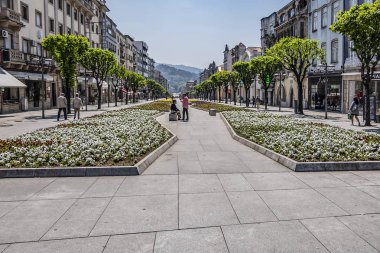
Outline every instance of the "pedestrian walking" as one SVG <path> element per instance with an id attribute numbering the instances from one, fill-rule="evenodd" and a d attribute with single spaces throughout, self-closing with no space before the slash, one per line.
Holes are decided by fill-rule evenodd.
<path id="1" fill-rule="evenodd" d="M 57 100 L 58 111 L 57 120 L 58 122 L 60 119 L 61 113 L 63 110 L 64 115 L 64 119 L 67 120 L 67 100 L 64 93 L 61 93 Z"/>
<path id="2" fill-rule="evenodd" d="M 359 127 L 360 126 L 360 122 L 358 117 L 359 115 L 359 100 L 356 96 L 350 107 L 349 117 L 351 118 L 352 125 L 354 125 L 354 117 L 358 123 Z"/>
<path id="3" fill-rule="evenodd" d="M 254 96 L 252 96 L 252 106 L 255 107 L 256 101 L 256 100 Z"/>
<path id="4" fill-rule="evenodd" d="M 78 115 L 78 121 L 80 118 L 80 113 L 81 107 L 83 110 L 83 106 L 82 99 L 80 98 L 78 93 L 77 92 L 73 101 L 74 115 L 74 121 Z"/>
<path id="5" fill-rule="evenodd" d="M 258 95 L 256 99 L 256 103 L 257 107 L 256 105 L 258 111 L 259 109 L 260 111 L 260 102 L 261 102 L 259 97 Z"/>
<path id="6" fill-rule="evenodd" d="M 188 93 L 184 94 L 184 96 L 182 100 L 182 104 L 183 110 L 182 117 L 183 121 L 189 121 L 189 115 L 188 111 L 189 107 L 189 103 L 188 94 L 186 94 Z M 186 114 L 186 118 L 185 120 L 185 116 Z"/>

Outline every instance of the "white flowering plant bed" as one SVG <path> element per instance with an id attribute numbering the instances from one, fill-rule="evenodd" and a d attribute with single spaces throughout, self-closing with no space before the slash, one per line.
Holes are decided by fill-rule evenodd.
<path id="1" fill-rule="evenodd" d="M 0 168 L 33 168 L 56 167 L 104 166 L 127 166 L 134 165 L 144 157 L 170 139 L 172 135 L 155 120 L 154 116 L 158 114 L 158 111 L 150 111 L 126 109 L 107 113 L 96 116 L 79 120 L 62 123 L 55 127 L 43 129 L 17 137 L 5 140 L 0 140 Z"/>
<path id="2" fill-rule="evenodd" d="M 371 134 L 344 129 L 327 125 L 302 121 L 290 117 L 274 115 L 269 113 L 262 113 L 242 111 L 231 111 L 227 112 L 223 112 L 223 115 L 238 135 L 255 143 L 275 152 L 298 162 L 336 162 L 369 161 L 380 161 L 380 135 Z"/>

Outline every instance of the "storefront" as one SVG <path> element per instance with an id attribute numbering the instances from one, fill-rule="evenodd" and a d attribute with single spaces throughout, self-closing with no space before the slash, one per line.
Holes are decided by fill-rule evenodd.
<path id="1" fill-rule="evenodd" d="M 342 111 L 342 74 L 337 75 L 331 74 L 327 78 L 327 94 L 323 76 L 308 76 L 309 88 L 309 93 L 310 109 L 319 110 L 324 110 L 326 105 L 326 96 L 327 98 L 327 109 L 331 111 Z"/>
<path id="2" fill-rule="evenodd" d="M 25 92 L 26 85 L 14 77 L 6 71 L 0 67 L 0 112 L 1 114 L 21 111 L 23 106 L 22 102 L 21 97 Z"/>

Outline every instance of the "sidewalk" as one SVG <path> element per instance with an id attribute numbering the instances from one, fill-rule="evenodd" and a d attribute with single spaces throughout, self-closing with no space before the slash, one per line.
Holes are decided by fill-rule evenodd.
<path id="1" fill-rule="evenodd" d="M 30 111 L 8 114 L 0 115 L 0 139 L 4 139 L 9 138 L 37 130 L 38 129 L 52 127 L 58 124 L 63 122 L 63 112 L 61 115 L 61 121 L 57 122 L 57 113 L 58 109 L 50 109 L 45 111 L 45 119 L 42 119 L 42 110 L 34 111 Z M 86 111 L 84 106 L 80 113 L 81 118 L 89 117 L 103 113 L 109 111 L 117 110 L 130 107 L 141 104 L 152 102 L 153 101 L 140 100 L 139 103 L 130 103 L 127 105 L 118 103 L 118 105 L 116 108 L 114 103 L 110 103 L 110 108 L 107 103 L 103 104 L 100 110 L 97 109 L 97 105 L 88 105 L 88 111 Z M 68 121 L 73 120 L 74 115 L 72 110 L 72 114 L 68 114 Z"/>
<path id="2" fill-rule="evenodd" d="M 190 108 L 190 122 L 169 122 L 167 113 L 158 119 L 179 137 L 179 141 L 156 161 L 143 175 L 138 177 L 11 179 L 0 180 L 0 253 L 32 252 L 47 253 L 67 253 L 71 252 L 94 253 L 142 252 L 147 253 L 225 253 L 258 252 L 262 253 L 279 252 L 379 252 L 380 245 L 380 171 L 316 173 L 294 173 L 264 156 L 233 140 L 219 116 L 211 117 L 205 112 Z"/>

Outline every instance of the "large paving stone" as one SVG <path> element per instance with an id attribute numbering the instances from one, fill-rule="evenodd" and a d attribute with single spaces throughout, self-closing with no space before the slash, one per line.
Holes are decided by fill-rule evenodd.
<path id="1" fill-rule="evenodd" d="M 197 152 L 200 161 L 207 161 L 226 162 L 240 162 L 240 159 L 232 152 Z"/>
<path id="2" fill-rule="evenodd" d="M 330 252 L 338 253 L 342 253 L 377 252 L 377 250 L 370 245 L 365 241 L 353 232 L 347 227 L 342 223 L 335 218 L 320 218 L 316 219 L 312 219 L 304 220 L 302 222 L 307 228 Z"/>
<path id="3" fill-rule="evenodd" d="M 87 237 L 95 225 L 100 216 L 103 212 L 110 200 L 109 198 L 94 198 L 92 199 L 81 199 L 76 202 L 44 236 L 42 239 L 45 240 L 66 238 Z"/>
<path id="4" fill-rule="evenodd" d="M 204 151 L 202 145 L 198 144 L 186 144 L 188 145 L 182 144 L 175 144 L 171 150 L 171 151 L 178 152 L 195 151 Z"/>
<path id="5" fill-rule="evenodd" d="M 311 187 L 314 188 L 318 188 L 327 187 L 325 188 L 332 187 L 342 187 L 349 186 L 348 184 L 330 174 L 325 172 L 315 173 L 309 173 L 305 172 L 307 173 L 291 173 L 295 176 Z"/>
<path id="6" fill-rule="evenodd" d="M 250 183 L 254 190 L 278 190 L 293 189 L 297 189 L 310 188 L 290 173 L 251 173 L 249 174 L 244 174 L 245 177 L 249 183 Z"/>
<path id="7" fill-rule="evenodd" d="M 247 160 L 243 160 L 243 162 L 250 170 L 250 172 L 257 173 L 268 173 L 289 172 L 290 170 L 284 166 L 266 157 L 255 161 Z"/>
<path id="8" fill-rule="evenodd" d="M 20 204 L 23 202 L 0 202 L 0 218 L 4 215 L 12 210 Z"/>
<path id="9" fill-rule="evenodd" d="M 328 252 L 313 236 L 298 221 L 289 221 L 285 222 L 276 222 L 257 224 L 244 225 L 226 226 L 222 227 L 222 228 L 230 253 L 250 253 L 255 252 L 266 253 L 281 252 L 298 253 L 302 253 L 306 252 L 310 253 L 315 252 Z"/>
<path id="10" fill-rule="evenodd" d="M 228 250 L 224 240 L 223 235 L 220 228 L 206 228 L 204 229 L 178 230 L 176 231 L 161 232 L 157 233 L 157 235 L 154 252 L 157 253 L 203 253 L 219 253 L 228 252 Z"/>
<path id="11" fill-rule="evenodd" d="M 204 193 L 219 192 L 223 192 L 223 189 L 221 184 L 217 175 L 207 175 L 201 174 L 203 175 L 180 175 L 179 178 L 179 192 L 182 193 Z"/>
<path id="12" fill-rule="evenodd" d="M 178 163 L 179 174 L 202 174 L 203 172 L 200 162 L 197 160 L 190 161 L 184 160 L 179 160 Z"/>
<path id="13" fill-rule="evenodd" d="M 353 173 L 370 181 L 376 184 L 380 185 L 380 171 L 355 171 Z"/>
<path id="14" fill-rule="evenodd" d="M 330 172 L 332 175 L 340 179 L 348 184 L 352 186 L 358 186 L 371 185 L 375 185 L 375 183 L 368 180 L 351 172 Z"/>
<path id="15" fill-rule="evenodd" d="M 238 152 L 235 153 L 237 157 L 243 161 L 268 161 L 269 158 L 253 150 L 248 151 Z"/>
<path id="16" fill-rule="evenodd" d="M 10 245 L 0 245 L 0 253 L 1 253 Z"/>
<path id="17" fill-rule="evenodd" d="M 178 156 L 177 152 L 169 151 L 165 153 L 160 157 L 150 166 L 145 170 L 143 174 L 146 175 L 173 175 L 178 174 Z"/>
<path id="18" fill-rule="evenodd" d="M 7 214 L 0 219 L 0 243 L 6 243 L 21 242 L 39 240 L 50 228 L 64 213 L 74 202 L 76 200 L 42 200 L 40 201 L 29 201 L 23 203 Z"/>
<path id="19" fill-rule="evenodd" d="M 16 244 L 11 245 L 8 249 L 6 249 L 5 253 L 48 253 L 70 253 L 74 252 L 87 253 L 102 253 L 109 237 L 97 237 L 95 238 L 85 238 L 65 240 L 57 240 L 36 242 Z"/>
<path id="20" fill-rule="evenodd" d="M 378 199 L 379 201 L 380 199 L 380 186 L 361 186 L 359 187 L 358 188 L 358 189 Z"/>
<path id="21" fill-rule="evenodd" d="M 227 194 L 236 213 L 239 219 L 240 223 L 252 223 L 273 221 L 277 221 L 277 219 L 273 213 L 255 191 L 247 191 L 245 192 L 228 192 Z"/>
<path id="22" fill-rule="evenodd" d="M 204 193 L 200 194 L 180 194 L 179 199 L 179 229 L 187 228 L 191 228 L 204 227 L 226 225 L 237 224 L 239 223 L 235 213 L 225 193 Z"/>
<path id="23" fill-rule="evenodd" d="M 178 175 L 143 175 L 145 176 L 131 177 L 127 177 L 120 187 L 115 196 L 132 196 L 153 195 L 161 195 L 174 194 L 178 194 Z"/>
<path id="24" fill-rule="evenodd" d="M 156 237 L 155 233 L 145 233 L 143 234 L 135 234 L 115 236 L 111 236 L 103 253 L 153 253 L 154 248 L 155 238 Z"/>
<path id="25" fill-rule="evenodd" d="M 355 188 L 351 187 L 347 187 L 343 188 L 319 188 L 318 191 L 322 193 L 326 197 L 350 214 L 357 214 L 376 213 L 380 213 L 380 200 L 376 199 L 373 197 Z"/>
<path id="26" fill-rule="evenodd" d="M 91 235 L 108 235 L 157 231 L 178 229 L 178 195 L 155 195 L 153 196 L 116 197 L 111 202 L 101 217 L 91 233 Z"/>
<path id="27" fill-rule="evenodd" d="M 245 178 L 240 174 L 219 174 L 218 176 L 220 180 L 225 191 L 249 191 L 253 189 L 251 187 Z"/>
<path id="28" fill-rule="evenodd" d="M 186 152 L 180 152 L 176 153 L 178 154 L 178 161 L 187 162 L 192 161 L 196 161 L 200 160 L 198 158 L 197 152 L 193 151 L 190 151 Z"/>
<path id="29" fill-rule="evenodd" d="M 362 238 L 365 240 L 379 251 L 380 251 L 380 214 L 372 214 L 370 215 L 348 216 L 337 218 L 343 223 Z"/>
<path id="30" fill-rule="evenodd" d="M 18 179 L 0 179 L 0 201 L 9 201 L 26 200 L 55 180 L 50 178 L 22 178 Z"/>
<path id="31" fill-rule="evenodd" d="M 215 144 L 202 144 L 203 150 L 207 152 L 216 152 L 225 151 L 219 146 L 221 145 Z"/>
<path id="32" fill-rule="evenodd" d="M 346 215 L 348 214 L 330 201 L 314 190 L 312 189 L 297 189 L 295 190 L 284 190 L 268 191 L 258 192 L 263 199 L 274 213 L 278 219 L 283 220 L 287 220 L 300 219 L 324 217 Z"/>
<path id="33" fill-rule="evenodd" d="M 73 198 L 77 198 L 81 197 L 83 193 L 85 193 L 90 186 L 95 182 L 97 178 L 88 178 L 82 177 L 84 178 L 78 177 L 80 178 L 59 178 L 52 183 L 41 191 L 34 195 L 31 199 L 35 200 L 44 199 L 58 199 Z"/>
<path id="34" fill-rule="evenodd" d="M 243 173 L 250 172 L 249 168 L 239 161 L 220 161 L 204 160 L 200 161 L 200 162 L 204 173 L 215 174 L 219 174 L 226 173 L 230 174 L 231 173 Z"/>
<path id="35" fill-rule="evenodd" d="M 119 187 L 123 181 L 125 177 L 102 177 L 97 180 L 81 197 L 84 198 L 92 198 L 94 197 L 98 198 L 107 197 L 113 197 Z"/>

